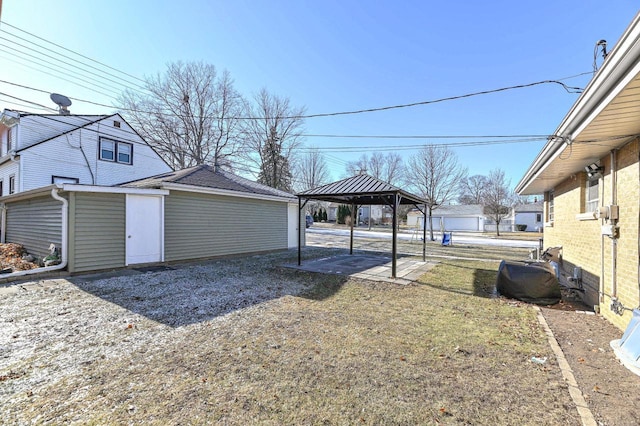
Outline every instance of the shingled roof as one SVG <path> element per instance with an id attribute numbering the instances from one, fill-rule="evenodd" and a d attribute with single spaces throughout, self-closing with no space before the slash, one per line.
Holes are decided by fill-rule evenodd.
<path id="1" fill-rule="evenodd" d="M 251 194 L 284 198 L 295 199 L 294 195 L 241 177 L 229 172 L 220 170 L 208 165 L 199 165 L 193 167 L 166 173 L 135 181 L 126 183 L 119 186 L 143 188 L 162 188 L 166 184 L 178 184 L 188 186 L 203 188 L 224 190 Z"/>

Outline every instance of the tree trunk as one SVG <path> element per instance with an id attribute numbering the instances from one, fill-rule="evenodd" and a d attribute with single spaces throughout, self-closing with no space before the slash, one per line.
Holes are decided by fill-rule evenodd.
<path id="1" fill-rule="evenodd" d="M 430 207 L 428 209 L 429 217 L 430 239 L 431 241 L 435 241 L 434 235 L 433 232 L 432 212 L 432 211 Z"/>

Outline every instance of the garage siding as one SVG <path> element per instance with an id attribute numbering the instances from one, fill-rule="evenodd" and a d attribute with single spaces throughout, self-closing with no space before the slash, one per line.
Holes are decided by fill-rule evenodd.
<path id="1" fill-rule="evenodd" d="M 125 267 L 125 194 L 89 193 L 77 192 L 72 194 L 71 201 L 70 240 L 71 249 L 69 263 L 69 272 L 77 272 Z"/>
<path id="2" fill-rule="evenodd" d="M 171 191 L 170 195 L 165 198 L 165 260 L 172 261 L 283 249 L 287 249 L 288 238 L 287 217 L 287 203 L 243 198 Z"/>
<path id="3" fill-rule="evenodd" d="M 43 257 L 49 255 L 49 244 L 54 243 L 60 250 L 61 246 L 61 233 L 62 203 L 48 195 L 31 199 L 7 203 L 6 230 L 6 242 L 22 244 L 30 254 Z"/>

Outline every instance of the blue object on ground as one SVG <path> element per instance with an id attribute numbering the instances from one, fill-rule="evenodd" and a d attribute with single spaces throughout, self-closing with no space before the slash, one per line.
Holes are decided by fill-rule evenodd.
<path id="1" fill-rule="evenodd" d="M 444 232 L 442 236 L 442 245 L 444 246 L 448 246 L 452 244 L 452 233 L 448 233 Z"/>

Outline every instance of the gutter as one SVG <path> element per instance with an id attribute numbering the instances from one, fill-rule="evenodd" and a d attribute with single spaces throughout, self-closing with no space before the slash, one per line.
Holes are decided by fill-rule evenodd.
<path id="1" fill-rule="evenodd" d="M 559 125 L 554 134 L 545 145 L 516 187 L 514 191 L 521 195 L 545 169 L 555 157 L 561 154 L 597 115 L 613 96 L 623 89 L 628 81 L 630 71 L 637 65 L 640 58 L 640 12 L 635 17 L 614 48 L 609 54 L 598 72 L 590 82 Z M 562 143 L 555 142 L 560 139 Z"/>
<path id="2" fill-rule="evenodd" d="M 61 263 L 57 265 L 29 270 L 0 275 L 0 279 L 19 277 L 54 271 L 61 270 L 67 267 L 68 259 L 68 201 L 58 194 L 59 188 L 56 187 L 51 190 L 51 196 L 62 203 L 61 208 L 62 231 L 61 238 Z M 5 242 L 6 216 L 6 205 L 2 204 L 1 224 L 2 228 L 2 242 Z"/>

